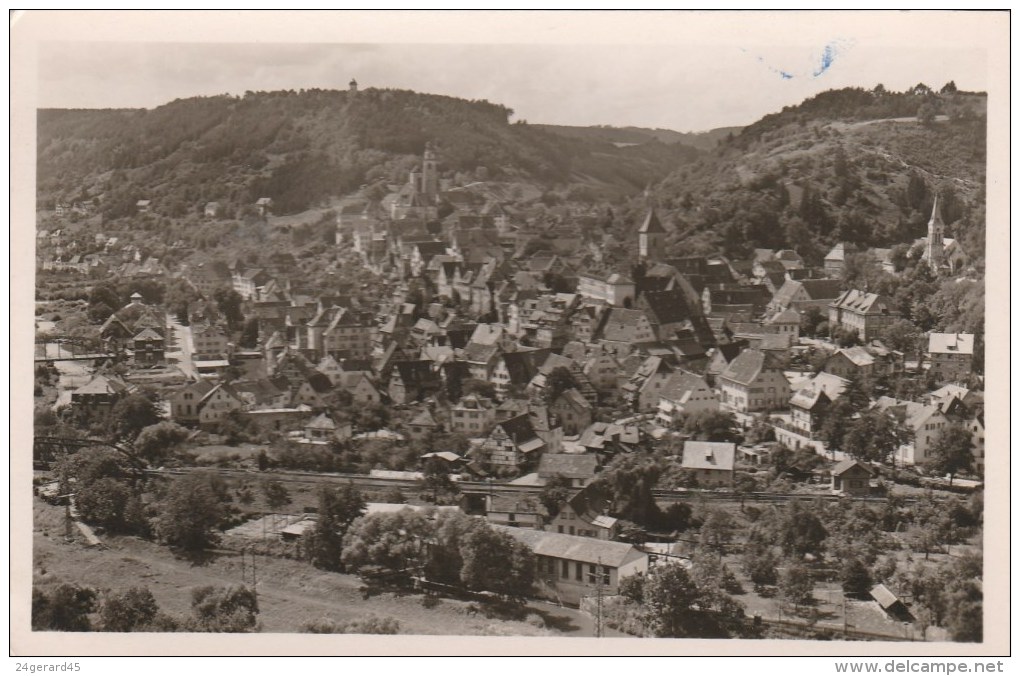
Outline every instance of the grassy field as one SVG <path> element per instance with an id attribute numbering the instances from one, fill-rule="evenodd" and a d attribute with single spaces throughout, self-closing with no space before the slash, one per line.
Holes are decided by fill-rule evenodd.
<path id="1" fill-rule="evenodd" d="M 361 581 L 354 576 L 325 572 L 299 561 L 258 556 L 256 562 L 261 623 L 263 632 L 297 632 L 308 621 L 324 618 L 346 621 L 375 616 L 399 619 L 401 633 L 432 635 L 540 636 L 589 633 L 583 616 L 576 611 L 540 604 L 527 608 L 531 622 L 488 617 L 473 611 L 469 602 L 445 598 L 432 608 L 423 607 L 421 595 L 384 592 L 365 599 L 360 591 Z M 173 555 L 167 548 L 134 537 L 106 537 L 104 549 L 88 548 L 80 541 L 64 542 L 64 510 L 37 500 L 34 506 L 33 559 L 33 584 L 46 588 L 65 582 L 90 586 L 100 590 L 122 590 L 131 586 L 148 586 L 163 611 L 182 616 L 190 613 L 190 589 L 201 586 L 241 584 L 245 573 L 250 581 L 251 565 L 244 566 L 237 552 L 218 551 L 200 565 Z"/>

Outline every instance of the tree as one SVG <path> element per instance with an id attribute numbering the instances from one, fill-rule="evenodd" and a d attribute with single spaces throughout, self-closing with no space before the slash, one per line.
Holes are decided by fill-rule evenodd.
<path id="1" fill-rule="evenodd" d="M 694 610 L 700 598 L 699 591 L 690 575 L 683 566 L 672 562 L 651 569 L 646 577 L 643 593 L 645 613 L 645 623 L 655 637 L 672 637 L 679 638 L 696 636 L 697 628 L 693 620 Z"/>
<path id="2" fill-rule="evenodd" d="M 256 630 L 259 611 L 257 598 L 253 590 L 238 584 L 227 587 L 204 586 L 193 589 L 191 606 L 193 619 L 188 628 L 195 631 L 225 633 L 251 632 Z"/>
<path id="3" fill-rule="evenodd" d="M 174 478 L 159 505 L 159 513 L 156 526 L 156 534 L 163 541 L 189 551 L 202 550 L 218 541 L 219 537 L 215 530 L 224 516 L 223 500 L 215 484 L 215 477 L 201 473 L 196 473 Z"/>
<path id="4" fill-rule="evenodd" d="M 144 428 L 160 422 L 160 416 L 152 400 L 143 394 L 132 394 L 118 400 L 111 409 L 110 420 L 110 433 L 116 438 L 133 442 Z"/>
<path id="5" fill-rule="evenodd" d="M 842 587 L 844 594 L 855 597 L 862 598 L 866 596 L 872 587 L 872 580 L 870 572 L 861 560 L 857 558 L 851 558 L 844 563 L 841 571 Z"/>
<path id="6" fill-rule="evenodd" d="M 819 325 L 827 321 L 826 317 L 818 307 L 814 306 L 810 306 L 801 314 L 800 333 L 807 336 L 816 336 L 817 335 Z"/>
<path id="7" fill-rule="evenodd" d="M 706 547 L 721 554 L 725 552 L 726 545 L 731 541 L 736 526 L 732 517 L 726 510 L 714 508 L 708 508 L 702 523 L 699 542 Z"/>
<path id="8" fill-rule="evenodd" d="M 268 505 L 270 508 L 275 509 L 282 507 L 290 503 L 290 494 L 284 485 L 280 482 L 276 480 L 267 480 L 262 483 L 262 489 Z"/>
<path id="9" fill-rule="evenodd" d="M 921 333 L 913 323 L 905 319 L 899 319 L 884 328 L 880 333 L 880 338 L 889 348 L 902 352 L 907 356 L 916 355 L 920 346 Z"/>
<path id="10" fill-rule="evenodd" d="M 269 466 L 269 459 L 267 454 L 264 448 L 259 450 L 259 452 L 256 457 L 258 467 L 259 471 L 266 471 Z"/>
<path id="11" fill-rule="evenodd" d="M 519 600 L 530 595 L 534 582 L 534 556 L 530 549 L 506 533 L 496 531 L 490 527 L 475 528 L 463 538 L 460 548 L 460 554 L 463 561 L 460 576 L 462 582 L 468 589 L 494 592 L 504 599 Z"/>
<path id="12" fill-rule="evenodd" d="M 150 465 L 157 466 L 167 459 L 169 453 L 173 448 L 187 439 L 190 434 L 189 430 L 173 422 L 165 421 L 142 428 L 134 443 L 134 447 L 138 454 L 147 461 Z"/>
<path id="13" fill-rule="evenodd" d="M 222 287 L 215 290 L 212 295 L 217 307 L 227 321 L 229 329 L 232 331 L 240 330 L 244 321 L 244 316 L 241 308 L 243 299 L 238 292 L 231 288 L 227 287 Z"/>
<path id="14" fill-rule="evenodd" d="M 716 442 L 740 442 L 740 436 L 737 430 L 736 421 L 731 413 L 720 411 L 705 411 L 698 414 L 685 416 L 682 429 L 696 440 Z"/>
<path id="15" fill-rule="evenodd" d="M 67 631 L 80 632 L 93 630 L 89 614 L 95 611 L 97 595 L 93 589 L 76 585 L 61 584 L 48 594 L 36 587 L 33 588 L 32 599 L 32 629 L 42 631 Z"/>
<path id="16" fill-rule="evenodd" d="M 789 504 L 780 518 L 778 526 L 778 543 L 788 556 L 802 557 L 806 554 L 816 554 L 820 552 L 827 535 L 827 531 L 814 511 L 806 511 L 798 503 L 794 502 Z"/>
<path id="17" fill-rule="evenodd" d="M 967 579 L 955 581 L 945 600 L 946 610 L 945 624 L 953 641 L 966 642 L 981 642 L 983 638 L 983 591 L 979 580 Z"/>
<path id="18" fill-rule="evenodd" d="M 379 567 L 395 572 L 406 572 L 410 574 L 418 574 L 425 564 L 426 543 L 431 536 L 433 527 L 423 514 L 408 508 L 396 512 L 369 515 L 355 519 L 343 537 L 341 561 L 347 570 L 358 570 L 368 567 Z"/>
<path id="19" fill-rule="evenodd" d="M 938 475 L 949 475 L 951 485 L 957 473 L 971 470 L 973 465 L 973 438 L 969 430 L 960 423 L 952 423 L 943 430 L 932 446 L 930 460 L 925 464 L 928 471 Z"/>
<path id="20" fill-rule="evenodd" d="M 571 481 L 561 475 L 557 474 L 548 480 L 539 495 L 539 499 L 546 511 L 550 519 L 555 518 L 558 514 L 562 504 L 568 501 L 573 494 Z"/>
<path id="21" fill-rule="evenodd" d="M 779 579 L 779 589 L 783 599 L 799 607 L 812 601 L 814 584 L 809 570 L 800 563 L 790 563 Z"/>
<path id="22" fill-rule="evenodd" d="M 778 580 L 777 567 L 777 560 L 769 547 L 748 547 L 742 561 L 742 567 L 756 589 L 760 591 L 762 588 L 776 585 Z"/>
<path id="23" fill-rule="evenodd" d="M 437 504 L 448 496 L 455 495 L 458 491 L 457 487 L 450 477 L 449 466 L 443 459 L 433 457 L 427 460 L 423 469 L 423 492 L 431 492 L 431 501 Z"/>
<path id="24" fill-rule="evenodd" d="M 104 600 L 100 609 L 100 616 L 103 631 L 112 632 L 128 632 L 149 630 L 151 625 L 159 613 L 158 605 L 150 590 L 144 587 L 132 587 L 120 593 L 110 593 Z"/>
<path id="25" fill-rule="evenodd" d="M 324 485 L 320 487 L 318 498 L 318 518 L 315 528 L 308 535 L 309 540 L 305 549 L 314 566 L 327 570 L 339 570 L 341 566 L 341 554 L 343 550 L 343 537 L 352 523 L 365 512 L 365 502 L 361 493 L 350 483 L 336 488 Z"/>
<path id="26" fill-rule="evenodd" d="M 139 518 L 140 504 L 134 492 L 124 483 L 112 478 L 102 478 L 79 487 L 75 494 L 75 504 L 81 517 L 85 522 L 102 526 L 114 532 L 130 532 L 141 525 L 132 521 Z"/>
<path id="27" fill-rule="evenodd" d="M 917 113 L 917 120 L 922 124 L 926 126 L 932 125 L 938 113 L 938 106 L 932 101 L 924 101 L 919 107 Z"/>
<path id="28" fill-rule="evenodd" d="M 819 434 L 829 449 L 842 449 L 846 435 L 850 432 L 853 421 L 854 410 L 848 399 L 841 396 L 826 409 Z"/>

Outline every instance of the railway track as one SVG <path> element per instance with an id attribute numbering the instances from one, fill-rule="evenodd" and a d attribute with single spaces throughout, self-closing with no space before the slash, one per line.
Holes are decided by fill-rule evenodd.
<path id="1" fill-rule="evenodd" d="M 268 472 L 223 468 L 183 468 L 179 469 L 150 469 L 145 472 L 153 476 L 177 476 L 197 472 L 211 472 L 227 477 L 251 479 L 268 478 L 283 482 L 310 484 L 329 483 L 352 483 L 359 488 L 371 489 L 400 488 L 412 488 L 420 486 L 421 480 L 408 478 L 374 477 L 360 474 L 308 472 L 304 471 L 274 471 Z M 851 499 L 858 502 L 884 503 L 885 497 L 849 497 L 827 494 L 782 494 L 760 493 L 742 494 L 730 491 L 666 490 L 654 490 L 653 495 L 658 502 L 698 501 L 717 502 L 738 502 L 764 504 L 782 504 L 794 501 L 809 503 L 819 499 L 829 502 Z M 527 486 L 479 481 L 457 481 L 457 485 L 464 494 L 537 495 L 543 489 L 539 486 Z"/>

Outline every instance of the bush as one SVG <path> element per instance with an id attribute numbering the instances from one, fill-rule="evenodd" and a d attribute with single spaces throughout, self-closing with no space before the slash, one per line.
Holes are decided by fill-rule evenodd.
<path id="1" fill-rule="evenodd" d="M 394 635 L 399 633 L 400 625 L 399 621 L 390 617 L 382 617 L 370 616 L 365 618 L 358 619 L 347 622 L 341 622 L 328 618 L 322 618 L 304 623 L 301 632 L 319 634 L 361 634 Z"/>

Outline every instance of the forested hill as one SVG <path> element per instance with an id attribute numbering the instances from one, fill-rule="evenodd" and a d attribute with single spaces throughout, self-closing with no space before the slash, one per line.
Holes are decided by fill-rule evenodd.
<path id="1" fill-rule="evenodd" d="M 672 234 L 668 242 L 672 256 L 721 250 L 735 257 L 747 256 L 753 248 L 793 248 L 816 264 L 838 240 L 864 247 L 894 247 L 924 235 L 936 193 L 950 237 L 957 237 L 980 270 L 984 255 L 986 135 L 986 95 L 957 92 L 951 84 L 938 93 L 922 85 L 902 93 L 857 89 L 830 91 L 766 117 L 721 141 L 715 150 L 678 169 L 653 189 L 654 197 Z M 644 200 L 633 200 L 631 221 L 644 206 Z"/>
<path id="2" fill-rule="evenodd" d="M 154 209 L 169 217 L 185 216 L 207 201 L 220 201 L 230 213 L 262 196 L 272 197 L 279 214 L 299 212 L 331 196 L 346 194 L 368 183 L 403 182 L 428 141 L 435 145 L 445 174 L 534 183 L 544 186 L 568 187 L 576 183 L 612 199 L 639 191 L 699 154 L 688 146 L 655 142 L 621 148 L 605 141 L 564 137 L 525 123 L 510 123 L 511 110 L 501 105 L 405 91 L 370 89 L 356 92 L 318 90 L 246 93 L 243 97 L 223 96 L 181 99 L 151 110 L 40 110 L 38 114 L 38 202 L 41 209 L 60 202 L 97 201 L 105 218 L 130 216 L 138 199 L 150 199 Z"/>
<path id="3" fill-rule="evenodd" d="M 703 150 L 712 150 L 718 142 L 730 134 L 735 134 L 741 132 L 741 127 L 730 127 L 714 129 L 703 132 L 678 132 L 673 130 L 657 128 L 598 126 L 569 126 L 536 124 L 539 128 L 567 137 L 612 143 L 616 145 L 638 145 L 657 141 L 666 144 L 682 144 Z"/>

